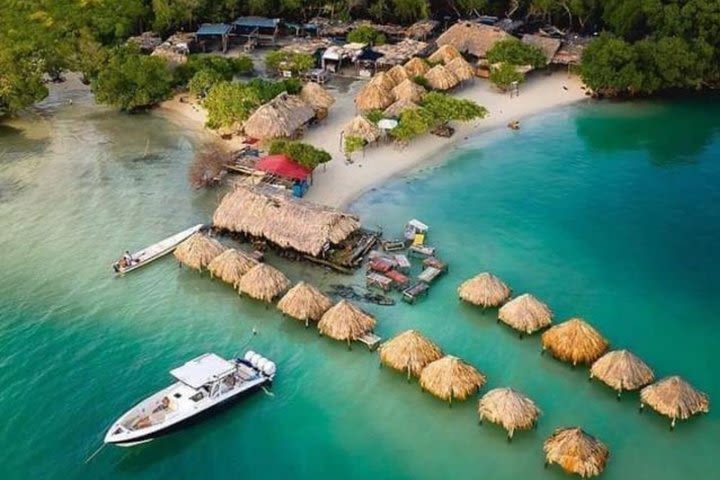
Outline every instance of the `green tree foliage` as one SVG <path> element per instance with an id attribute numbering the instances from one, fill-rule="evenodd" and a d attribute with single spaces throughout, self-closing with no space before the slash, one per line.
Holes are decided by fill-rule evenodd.
<path id="1" fill-rule="evenodd" d="M 41 63 L 36 59 L 19 57 L 9 50 L 0 49 L 0 118 L 14 114 L 47 96 L 48 91 L 42 80 L 42 72 Z"/>
<path id="2" fill-rule="evenodd" d="M 285 51 L 277 50 L 267 54 L 265 59 L 266 69 L 271 72 L 277 73 L 281 70 L 288 70 L 296 74 L 311 69 L 315 64 L 315 59 L 310 55 L 302 53 L 287 52 Z"/>
<path id="3" fill-rule="evenodd" d="M 343 149 L 344 153 L 347 159 L 350 159 L 354 152 L 362 150 L 365 146 L 365 142 L 363 138 L 355 136 L 344 136 Z"/>
<path id="4" fill-rule="evenodd" d="M 429 15 L 429 9 L 430 9 L 428 0 L 392 0 L 393 8 L 393 13 L 398 20 L 405 23 L 411 23 L 421 19 L 426 19 Z"/>
<path id="5" fill-rule="evenodd" d="M 542 51 L 537 47 L 522 42 L 514 38 L 497 41 L 487 53 L 487 59 L 492 63 L 505 63 L 513 65 L 530 65 L 535 68 L 539 68 L 546 65 L 546 59 Z"/>
<path id="6" fill-rule="evenodd" d="M 430 92 L 425 94 L 422 100 L 422 108 L 426 110 L 434 120 L 435 124 L 446 124 L 452 120 L 461 121 L 470 121 L 475 119 L 484 118 L 487 114 L 487 109 L 470 100 L 456 98 L 446 94 L 438 92 Z"/>
<path id="7" fill-rule="evenodd" d="M 429 82 L 425 76 L 421 75 L 417 75 L 412 78 L 413 82 L 427 90 L 431 89 Z"/>
<path id="8" fill-rule="evenodd" d="M 273 139 L 269 146 L 269 154 L 283 154 L 299 164 L 313 170 L 318 166 L 331 160 L 331 155 L 326 151 L 305 143 L 283 139 Z"/>
<path id="9" fill-rule="evenodd" d="M 207 111 L 207 127 L 217 129 L 223 127 L 232 127 L 245 121 L 262 103 L 258 97 L 256 91 L 252 88 L 243 83 L 221 82 L 214 85 L 208 92 L 203 104 Z"/>
<path id="10" fill-rule="evenodd" d="M 350 32 L 347 36 L 347 41 L 373 45 L 384 45 L 387 41 L 385 35 L 369 25 L 361 25 Z"/>
<path id="11" fill-rule="evenodd" d="M 166 31 L 172 27 L 183 26 L 192 26 L 201 9 L 205 6 L 206 2 L 202 0 L 152 0 L 152 7 L 155 17 L 153 24 L 153 28 L 158 31 Z"/>
<path id="12" fill-rule="evenodd" d="M 205 97 L 212 87 L 218 83 L 224 81 L 222 75 L 215 70 L 209 69 L 202 69 L 194 75 L 188 84 L 188 88 L 190 93 L 198 97 Z"/>
<path id="13" fill-rule="evenodd" d="M 290 94 L 295 94 L 299 93 L 302 87 L 302 83 L 297 79 L 293 78 L 274 81 L 260 78 L 256 78 L 249 81 L 246 85 L 254 91 L 261 103 L 265 103 L 271 100 L 281 93 L 286 92 Z"/>
<path id="14" fill-rule="evenodd" d="M 374 124 L 376 124 L 385 117 L 382 110 L 374 109 L 369 111 L 365 114 L 366 119 L 368 120 Z"/>
<path id="15" fill-rule="evenodd" d="M 520 82 L 524 79 L 524 75 L 522 73 L 518 72 L 516 66 L 506 63 L 502 63 L 498 66 L 491 69 L 489 80 L 500 89 L 504 91 L 508 89 L 513 82 Z"/>
<path id="16" fill-rule="evenodd" d="M 390 131 L 390 135 L 397 141 L 405 143 L 413 138 L 427 133 L 433 127 L 433 119 L 426 110 L 420 108 L 416 109 L 410 109 L 406 110 L 400 114 L 398 126 Z"/>
<path id="17" fill-rule="evenodd" d="M 223 80 L 230 81 L 236 75 L 242 75 L 252 72 L 253 68 L 253 62 L 251 58 L 244 55 L 234 58 L 216 55 L 198 54 L 196 55 L 190 55 L 187 62 L 176 67 L 174 74 L 174 81 L 176 85 L 186 85 L 195 74 L 202 70 L 212 70 L 221 76 Z"/>

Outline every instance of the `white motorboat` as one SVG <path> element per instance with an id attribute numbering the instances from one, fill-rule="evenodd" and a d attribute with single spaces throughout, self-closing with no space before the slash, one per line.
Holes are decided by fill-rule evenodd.
<path id="1" fill-rule="evenodd" d="M 213 353 L 206 353 L 169 372 L 177 382 L 145 399 L 121 416 L 110 428 L 105 437 L 104 442 L 121 446 L 130 446 L 144 443 L 188 425 L 192 421 L 222 405 L 226 405 L 240 397 L 244 393 L 252 391 L 273 380 L 277 366 L 271 361 L 252 351 L 248 351 L 244 357 L 228 361 Z"/>
<path id="2" fill-rule="evenodd" d="M 181 243 L 195 233 L 203 229 L 204 224 L 198 224 L 141 250 L 132 254 L 128 258 L 122 259 L 126 262 L 119 261 L 112 264 L 113 270 L 117 273 L 128 273 L 170 253 Z"/>

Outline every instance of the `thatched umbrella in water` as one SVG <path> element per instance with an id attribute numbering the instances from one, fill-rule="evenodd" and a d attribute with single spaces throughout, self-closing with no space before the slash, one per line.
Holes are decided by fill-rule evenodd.
<path id="1" fill-rule="evenodd" d="M 362 116 L 358 115 L 351 120 L 343 129 L 343 134 L 345 138 L 350 137 L 358 137 L 363 139 L 367 143 L 375 142 L 381 136 L 381 130 L 374 124 Z"/>
<path id="2" fill-rule="evenodd" d="M 334 339 L 341 341 L 346 341 L 350 348 L 350 342 L 358 339 L 367 333 L 372 331 L 376 323 L 375 319 L 347 300 L 343 299 L 324 313 L 318 324 L 318 329 L 321 335 L 326 335 Z"/>
<path id="3" fill-rule="evenodd" d="M 458 57 L 445 64 L 445 68 L 455 75 L 461 82 L 474 78 L 476 71 L 463 57 Z"/>
<path id="4" fill-rule="evenodd" d="M 286 293 L 278 303 L 277 307 L 286 315 L 305 322 L 305 326 L 309 327 L 309 320 L 318 321 L 322 316 L 332 305 L 331 300 L 325 295 L 313 286 L 303 281 L 298 283 Z"/>
<path id="5" fill-rule="evenodd" d="M 672 376 L 663 379 L 642 389 L 640 393 L 641 405 L 641 412 L 646 404 L 659 413 L 672 419 L 671 428 L 675 427 L 677 419 L 685 420 L 696 413 L 709 413 L 709 399 L 706 394 L 697 390 L 679 376 Z"/>
<path id="6" fill-rule="evenodd" d="M 430 68 L 426 61 L 418 57 L 413 57 L 404 64 L 404 67 L 410 78 L 424 75 Z"/>
<path id="7" fill-rule="evenodd" d="M 204 234 L 200 233 L 195 233 L 176 248 L 173 255 L 182 263 L 194 269 L 201 270 L 206 267 L 211 261 L 225 250 L 225 247 L 216 240 L 211 238 Z"/>
<path id="8" fill-rule="evenodd" d="M 446 44 L 437 49 L 434 53 L 429 56 L 428 59 L 431 63 L 440 63 L 447 64 L 453 60 L 457 58 L 463 58 L 457 48 L 450 44 Z"/>
<path id="9" fill-rule="evenodd" d="M 394 81 L 395 85 L 398 85 L 405 80 L 409 78 L 408 73 L 402 65 L 395 65 L 385 73 Z"/>
<path id="10" fill-rule="evenodd" d="M 486 382 L 486 376 L 471 365 L 456 357 L 448 355 L 431 363 L 422 370 L 420 377 L 421 388 L 441 399 L 446 400 L 451 404 L 453 399 L 464 400 L 479 390 Z"/>
<path id="11" fill-rule="evenodd" d="M 368 83 L 368 85 L 374 85 L 378 86 L 384 90 L 388 92 L 392 90 L 397 84 L 393 77 L 392 77 L 385 72 L 379 72 L 372 77 Z"/>
<path id="12" fill-rule="evenodd" d="M 291 283 L 287 277 L 279 270 L 267 264 L 260 263 L 248 271 L 241 279 L 238 286 L 239 291 L 256 299 L 270 302 L 288 288 Z"/>
<path id="13" fill-rule="evenodd" d="M 528 335 L 549 325 L 552 323 L 553 313 L 549 307 L 531 294 L 523 294 L 513 299 L 501 307 L 498 313 L 498 320 L 519 331 Z"/>
<path id="14" fill-rule="evenodd" d="M 593 363 L 590 372 L 590 379 L 596 377 L 609 386 L 618 391 L 617 396 L 620 400 L 621 391 L 629 391 L 636 390 L 648 384 L 654 380 L 654 374 L 651 368 L 639 358 L 627 350 L 615 350 L 607 353 Z"/>
<path id="15" fill-rule="evenodd" d="M 406 79 L 393 88 L 392 93 L 396 100 L 408 100 L 414 102 L 419 102 L 426 91 L 423 87 L 419 85 L 410 79 Z"/>
<path id="16" fill-rule="evenodd" d="M 608 348 L 608 342 L 600 333 L 582 319 L 578 318 L 573 318 L 551 328 L 542 334 L 541 340 L 544 352 L 548 348 L 553 356 L 563 361 L 570 362 L 574 367 L 578 363 L 590 364 L 599 358 Z"/>
<path id="17" fill-rule="evenodd" d="M 484 272 L 462 283 L 458 288 L 458 294 L 460 299 L 472 304 L 483 307 L 496 307 L 504 303 L 510 296 L 511 290 L 502 280 L 488 272 Z"/>
<path id="18" fill-rule="evenodd" d="M 355 98 L 355 102 L 357 109 L 364 112 L 376 109 L 384 109 L 394 102 L 394 98 L 390 90 L 395 86 L 386 88 L 378 84 L 368 83 L 359 91 Z"/>
<path id="19" fill-rule="evenodd" d="M 448 90 L 458 85 L 460 81 L 456 76 L 443 66 L 438 64 L 431 68 L 425 75 L 428 83 L 433 90 Z"/>
<path id="20" fill-rule="evenodd" d="M 233 249 L 228 249 L 214 258 L 207 266 L 208 271 L 210 272 L 211 276 L 219 278 L 223 281 L 232 285 L 237 288 L 242 277 L 259 262 L 240 251 Z"/>
<path id="21" fill-rule="evenodd" d="M 383 112 L 383 116 L 387 118 L 399 118 L 402 113 L 407 110 L 416 109 L 420 107 L 417 104 L 410 100 L 405 99 L 401 99 L 396 101 L 386 109 Z"/>
<path id="22" fill-rule="evenodd" d="M 575 428 L 558 428 L 545 441 L 543 447 L 546 458 L 546 466 L 550 464 L 559 464 L 566 472 L 577 474 L 584 478 L 599 475 L 604 469 L 609 456 L 609 451 L 606 445 L 594 437 L 588 434 L 576 426 Z"/>
<path id="23" fill-rule="evenodd" d="M 480 400 L 478 405 L 479 423 L 486 419 L 491 422 L 502 426 L 508 433 L 508 439 L 511 440 L 516 429 L 526 430 L 534 427 L 541 412 L 534 402 L 529 398 L 521 393 L 511 388 L 496 388 L 485 394 Z"/>
<path id="24" fill-rule="evenodd" d="M 442 357 L 442 353 L 440 348 L 416 330 L 407 330 L 389 340 L 381 345 L 379 351 L 381 363 L 399 371 L 407 372 L 408 381 L 411 376 L 419 377 L 424 367 Z"/>

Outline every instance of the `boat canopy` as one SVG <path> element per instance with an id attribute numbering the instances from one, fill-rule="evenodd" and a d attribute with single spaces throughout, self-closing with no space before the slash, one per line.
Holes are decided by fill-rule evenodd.
<path id="1" fill-rule="evenodd" d="M 423 233 L 421 232 L 426 232 L 429 228 L 427 225 L 420 221 L 416 219 L 413 219 L 408 222 L 408 226 L 413 228 L 417 231 Z"/>
<path id="2" fill-rule="evenodd" d="M 170 374 L 178 380 L 193 388 L 197 389 L 208 383 L 218 380 L 232 373 L 235 369 L 234 364 L 224 359 L 213 353 L 207 353 L 187 362 L 182 366 L 171 370 Z"/>

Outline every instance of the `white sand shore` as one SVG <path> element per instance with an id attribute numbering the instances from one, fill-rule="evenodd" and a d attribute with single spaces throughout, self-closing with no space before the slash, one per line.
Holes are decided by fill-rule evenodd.
<path id="1" fill-rule="evenodd" d="M 344 206 L 372 187 L 428 161 L 453 144 L 472 134 L 506 126 L 509 122 L 553 108 L 577 102 L 587 98 L 578 77 L 557 72 L 550 75 L 541 72 L 531 76 L 521 87 L 519 97 L 510 98 L 508 94 L 499 93 L 487 80 L 478 79 L 456 93 L 457 97 L 471 99 L 486 107 L 489 113 L 485 119 L 465 124 L 455 124 L 456 132 L 450 139 L 429 135 L 414 140 L 406 147 L 401 149 L 391 144 L 367 147 L 364 154 L 357 152 L 353 157 L 355 163 L 347 164 L 340 146 L 340 135 L 343 128 L 356 114 L 353 99 L 362 82 L 355 82 L 348 92 L 331 91 L 336 98 L 336 103 L 330 110 L 329 116 L 322 124 L 309 129 L 302 140 L 329 151 L 334 158 L 326 166 L 318 168 L 314 175 L 314 183 L 306 198 L 312 201 L 334 206 Z M 177 98 L 161 105 L 158 112 L 190 129 L 201 130 L 205 121 L 205 113 L 199 107 L 179 102 Z M 230 140 L 227 145 L 232 148 L 236 142 Z"/>

